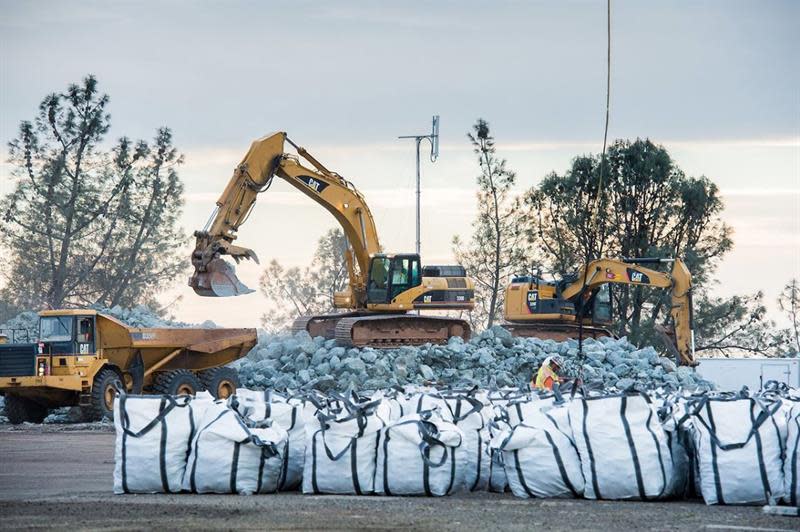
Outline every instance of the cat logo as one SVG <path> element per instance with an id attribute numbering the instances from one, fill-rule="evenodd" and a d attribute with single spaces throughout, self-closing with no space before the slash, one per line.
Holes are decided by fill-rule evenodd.
<path id="1" fill-rule="evenodd" d="M 527 292 L 527 306 L 530 313 L 536 313 L 538 304 L 538 290 L 531 290 Z"/>
<path id="2" fill-rule="evenodd" d="M 307 185 L 311 188 L 317 192 L 319 192 L 320 182 L 312 178 L 309 178 Z"/>
<path id="3" fill-rule="evenodd" d="M 431 303 L 432 301 L 432 296 L 430 295 L 425 295 L 423 299 L 423 302 L 426 303 Z"/>
<path id="4" fill-rule="evenodd" d="M 648 275 L 643 272 L 638 271 L 628 267 L 627 272 L 629 280 L 633 283 L 650 284 L 650 280 Z"/>
<path id="5" fill-rule="evenodd" d="M 327 188 L 328 184 L 321 181 L 311 176 L 306 175 L 298 176 L 298 179 L 305 183 L 309 188 L 320 194 Z"/>

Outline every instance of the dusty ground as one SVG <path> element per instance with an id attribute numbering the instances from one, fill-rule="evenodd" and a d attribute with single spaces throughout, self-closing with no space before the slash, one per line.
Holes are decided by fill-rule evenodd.
<path id="1" fill-rule="evenodd" d="M 521 500 L 509 494 L 460 495 L 441 499 L 322 496 L 291 494 L 251 496 L 143 495 L 116 496 L 112 494 L 112 480 L 114 435 L 110 427 L 85 426 L 26 427 L 22 430 L 12 430 L 7 426 L 0 426 L 0 529 L 38 528 L 77 529 L 303 529 L 356 529 L 517 530 L 539 528 L 554 530 L 636 530 L 644 529 L 711 530 L 799 530 L 800 522 L 797 518 L 763 515 L 759 508 L 737 507 L 708 507 L 698 502 L 639 503 L 572 500 Z"/>

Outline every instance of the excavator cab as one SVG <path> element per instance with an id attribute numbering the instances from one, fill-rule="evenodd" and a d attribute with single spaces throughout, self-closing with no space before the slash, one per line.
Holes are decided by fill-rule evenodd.
<path id="1" fill-rule="evenodd" d="M 379 254 L 371 257 L 367 290 L 367 303 L 372 304 L 378 304 L 389 303 L 400 294 L 412 288 L 421 284 L 421 276 L 420 257 L 416 254 L 389 255 Z"/>

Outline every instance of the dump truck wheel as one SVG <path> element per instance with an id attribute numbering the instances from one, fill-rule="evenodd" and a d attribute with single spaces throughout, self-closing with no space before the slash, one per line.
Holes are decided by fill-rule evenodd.
<path id="1" fill-rule="evenodd" d="M 210 392 L 215 399 L 225 399 L 235 393 L 240 384 L 238 373 L 234 368 L 226 367 L 219 367 L 199 372 L 198 375 L 206 390 Z"/>
<path id="2" fill-rule="evenodd" d="M 104 418 L 113 419 L 113 405 L 116 395 L 116 391 L 115 382 L 120 380 L 119 374 L 113 369 L 106 367 L 97 373 L 93 381 L 90 406 L 82 408 L 82 416 L 85 421 L 98 421 Z"/>
<path id="3" fill-rule="evenodd" d="M 25 422 L 42 423 L 48 412 L 47 408 L 29 399 L 21 397 L 6 395 L 4 403 L 4 407 L 5 415 L 11 424 L 19 424 Z"/>
<path id="4" fill-rule="evenodd" d="M 154 393 L 168 395 L 195 395 L 202 387 L 201 383 L 195 375 L 189 370 L 182 369 L 159 373 L 155 377 L 155 381 L 153 385 L 153 389 Z"/>

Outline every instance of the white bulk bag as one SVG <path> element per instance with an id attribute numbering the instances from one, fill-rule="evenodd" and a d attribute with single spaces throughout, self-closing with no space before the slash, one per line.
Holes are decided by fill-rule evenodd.
<path id="1" fill-rule="evenodd" d="M 585 482 L 584 497 L 591 499 L 651 499 L 665 496 L 672 478 L 672 463 L 665 435 L 649 397 L 643 394 L 622 394 L 605 396 L 573 398 L 568 407 L 570 424 L 581 461 Z"/>
<path id="2" fill-rule="evenodd" d="M 191 409 L 192 396 L 129 395 L 120 393 L 114 403 L 114 423 L 116 431 L 114 480 L 114 493 L 173 493 L 181 491 L 181 485 L 195 425 Z"/>
<path id="3" fill-rule="evenodd" d="M 184 489 L 197 493 L 232 493 L 247 494 L 276 492 L 283 474 L 283 460 L 287 445 L 287 433 L 281 427 L 248 428 L 236 412 L 221 401 L 208 408 L 192 443 L 192 448 L 183 482 Z"/>
<path id="4" fill-rule="evenodd" d="M 301 486 L 306 444 L 305 424 L 302 413 L 303 405 L 297 402 L 289 403 L 286 398 L 269 390 L 265 391 L 255 391 L 239 388 L 234 396 L 229 399 L 229 403 L 244 419 L 257 423 L 267 420 L 271 421 L 273 426 L 277 426 L 287 432 L 288 438 L 288 451 L 283 455 L 284 463 L 284 474 L 279 487 L 280 491 L 295 490 Z"/>
<path id="5" fill-rule="evenodd" d="M 784 494 L 782 423 L 786 420 L 779 414 L 780 402 L 767 406 L 752 398 L 741 398 L 705 397 L 693 406 L 692 417 L 701 489 L 706 504 L 768 504 L 770 498 L 780 499 Z"/>
<path id="6" fill-rule="evenodd" d="M 429 411 L 406 416 L 382 430 L 379 443 L 378 462 L 375 483 L 375 492 L 387 495 L 414 495 L 443 496 L 451 493 L 463 485 L 464 460 L 456 451 L 463 441 L 463 432 L 452 423 L 444 420 L 438 411 Z"/>
<path id="7" fill-rule="evenodd" d="M 490 467 L 488 485 L 489 491 L 500 493 L 505 492 L 508 487 L 508 483 L 504 467 L 502 452 L 499 449 L 490 447 Z M 497 416 L 489 422 L 488 426 L 490 442 L 504 431 L 512 428 L 508 422 L 508 415 L 504 408 L 500 406 L 494 407 L 498 412 Z"/>
<path id="8" fill-rule="evenodd" d="M 490 438 L 487 426 L 483 416 L 484 405 L 477 399 L 468 395 L 454 395 L 444 397 L 453 415 L 453 422 L 463 433 L 462 444 L 455 449 L 457 464 L 463 464 L 464 470 L 463 475 L 459 474 L 464 480 L 464 488 L 468 491 L 481 491 L 486 489 L 489 481 L 491 459 L 489 453 L 489 444 Z"/>
<path id="9" fill-rule="evenodd" d="M 540 497 L 580 497 L 584 489 L 584 480 L 579 456 L 576 448 L 568 436 L 559 430 L 555 423 L 540 412 L 531 415 L 523 422 L 503 432 L 492 440 L 492 447 L 502 453 L 506 476 L 512 492 L 517 496 L 525 498 Z"/>
<path id="10" fill-rule="evenodd" d="M 785 452 L 784 473 L 785 481 L 784 502 L 797 507 L 800 503 L 800 402 L 794 402 L 791 407 L 787 410 L 786 415 L 788 434 Z"/>
<path id="11" fill-rule="evenodd" d="M 374 413 L 377 403 L 358 407 L 334 417 L 318 411 L 317 418 L 306 425 L 307 438 L 302 485 L 303 493 L 353 494 L 360 495 L 373 493 L 377 454 L 376 450 L 379 434 L 385 423 Z"/>

